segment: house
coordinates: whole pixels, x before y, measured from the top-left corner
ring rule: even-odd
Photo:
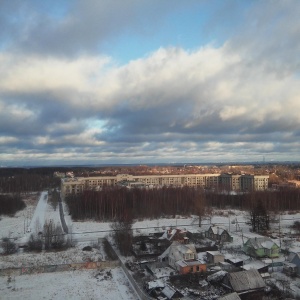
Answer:
[[[171,245],[162,255],[158,257],[159,261],[167,261],[170,266],[176,270],[181,274],[200,272],[206,272],[206,265],[203,260],[198,259],[196,250],[194,244],[184,244],[175,241]]]
[[[290,265],[290,271],[291,271],[295,274],[299,276],[300,276],[300,253],[291,253],[288,258],[289,263],[294,265]],[[292,270],[293,268],[293,272]],[[287,270],[287,267],[286,268]]]
[[[243,251],[247,254],[253,257],[260,258],[265,257],[274,258],[279,256],[280,247],[268,237],[257,237],[253,238],[250,238],[243,246]]]
[[[212,226],[206,231],[205,232],[205,237],[218,242],[232,242],[233,240],[232,236],[228,233],[228,231],[221,227],[217,226]]]
[[[221,262],[224,262],[224,255],[222,254],[218,251],[207,251],[206,254],[207,262],[210,264],[217,264]]]
[[[298,271],[298,268],[296,264],[288,262],[284,262],[283,267],[283,272],[288,275],[291,276],[296,276]]]
[[[236,292],[239,296],[251,293],[256,293],[263,292],[266,286],[262,277],[258,271],[254,269],[250,269],[250,270],[231,273],[227,273],[225,277],[223,279],[223,286],[227,287],[229,289],[233,292]]]

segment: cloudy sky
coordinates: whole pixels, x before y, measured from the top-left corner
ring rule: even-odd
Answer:
[[[283,160],[300,161],[300,2],[296,0],[246,0],[150,0],[0,0],[0,165],[32,165],[126,163],[260,161]]]

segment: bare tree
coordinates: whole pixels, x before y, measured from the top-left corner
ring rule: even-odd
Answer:
[[[194,202],[194,206],[196,215],[199,217],[199,227],[201,227],[202,223],[202,218],[205,216],[206,212],[206,202],[205,195],[203,190],[198,190],[197,196],[195,197]]]
[[[36,233],[32,233],[29,238],[28,245],[28,249],[32,251],[41,251],[43,248],[43,243],[41,235]]]
[[[119,249],[121,254],[126,256],[130,255],[131,251],[132,241],[132,227],[133,221],[132,216],[128,213],[125,212],[124,216],[118,220],[117,220],[110,225],[114,232],[113,231],[113,236],[116,243]]]
[[[259,200],[256,206],[253,207],[250,211],[250,221],[252,228],[253,232],[259,232],[267,230],[269,230],[269,222],[270,224],[269,215],[265,207],[260,200]]]

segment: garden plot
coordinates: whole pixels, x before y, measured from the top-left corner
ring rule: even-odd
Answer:
[[[137,299],[137,296],[131,287],[121,268],[115,268],[111,270],[86,270],[67,272],[48,273],[31,275],[25,275],[8,278],[9,277],[0,277],[0,291],[1,299],[5,300],[12,299],[32,300],[49,299],[75,299],[73,300],[90,299],[115,300],[115,299],[128,300]]]

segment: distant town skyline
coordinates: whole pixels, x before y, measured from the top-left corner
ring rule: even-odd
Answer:
[[[26,0],[22,1],[13,0],[0,2],[0,166],[30,166],[105,164],[202,163],[300,161],[300,98],[300,19],[300,3],[296,0],[277,1],[191,0],[160,0],[144,1],[128,0],[50,1]]]

